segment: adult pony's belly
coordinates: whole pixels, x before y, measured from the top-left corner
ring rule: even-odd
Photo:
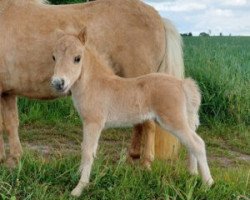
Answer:
[[[21,88],[15,87],[15,89],[10,89],[3,92],[3,95],[14,95],[21,96],[33,99],[48,100],[55,99],[61,97],[70,95],[70,92],[66,94],[56,93],[58,92],[54,91],[52,87],[47,85],[42,84],[42,85],[27,87],[28,88],[23,87]]]
[[[155,11],[139,1],[119,0],[115,1],[108,0],[104,1],[98,1],[88,4],[60,6],[42,5],[29,4],[29,6],[23,6],[19,5],[9,9],[10,14],[5,16],[0,16],[0,34],[5,38],[1,43],[6,61],[5,65],[11,73],[11,87],[8,87],[7,92],[32,98],[45,99],[56,98],[59,94],[54,93],[50,85],[50,79],[53,74],[52,50],[56,40],[58,39],[56,32],[59,29],[66,33],[75,32],[75,34],[79,33],[82,28],[86,26],[88,34],[87,44],[95,46],[97,50],[104,54],[110,59],[110,63],[115,73],[124,77],[134,77],[152,72],[156,72],[163,58],[165,51],[165,32],[163,23],[161,18]],[[13,24],[18,24],[18,26],[13,26]]]

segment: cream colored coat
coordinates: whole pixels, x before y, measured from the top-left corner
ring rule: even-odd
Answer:
[[[80,35],[74,36],[66,34],[59,39],[53,52],[55,63],[55,69],[52,81],[52,85],[58,92],[65,93],[71,89],[75,107],[84,121],[84,128],[83,132],[84,138],[82,145],[82,153],[81,176],[79,183],[71,194],[75,196],[80,196],[84,188],[89,182],[91,169],[98,145],[98,141],[103,128],[127,126],[143,123],[147,120],[154,120],[164,129],[170,132],[177,137],[188,149],[190,161],[189,169],[192,174],[198,174],[197,165],[198,162],[201,175],[205,184],[211,185],[213,182],[208,165],[207,161],[204,141],[196,134],[196,128],[199,124],[199,119],[198,112],[201,100],[199,89],[195,82],[191,79],[187,79],[181,80],[169,75],[153,73],[135,78],[121,78],[114,74],[106,60],[106,58],[101,56],[94,48],[87,45],[83,45],[86,41],[86,34],[83,30]]]

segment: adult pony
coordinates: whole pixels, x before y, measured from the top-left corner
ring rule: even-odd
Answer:
[[[56,6],[47,4],[42,0],[0,0],[0,96],[0,160],[4,160],[5,156],[4,143],[2,135],[4,130],[8,133],[8,137],[10,149],[10,154],[6,162],[10,165],[14,165],[20,158],[22,154],[22,150],[18,134],[18,115],[16,101],[16,96],[25,96],[30,98],[43,99],[51,99],[59,97],[50,87],[50,77],[53,75],[54,65],[51,55],[53,47],[58,37],[57,32],[61,30],[66,33],[71,34],[78,34],[83,27],[87,26],[89,34],[88,43],[96,47],[98,51],[108,56],[112,65],[112,69],[117,75],[125,77],[134,77],[152,72],[163,71],[167,72],[179,77],[183,75],[183,66],[181,40],[178,33],[170,22],[165,23],[154,9],[138,0],[100,0],[85,4],[65,5]],[[134,129],[136,134],[141,136],[141,124]],[[148,131],[148,137],[154,137],[153,131]],[[151,122],[146,122],[144,127],[150,127]],[[134,140],[133,144],[138,143]],[[135,144],[133,147],[138,149]]]

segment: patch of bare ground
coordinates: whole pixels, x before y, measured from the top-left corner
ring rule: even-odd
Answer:
[[[234,151],[230,151],[231,154],[234,155],[234,158],[231,157],[211,155],[209,156],[209,160],[212,162],[214,162],[223,167],[227,167],[234,166],[240,163],[250,164],[250,155],[249,155]]]
[[[39,125],[26,125],[22,127],[21,131],[21,138],[23,147],[27,151],[31,150],[37,153],[42,155],[46,158],[57,155],[66,155],[68,154],[81,155],[82,130],[81,126],[70,126],[66,124],[58,126],[46,125]],[[250,165],[250,155],[239,151],[233,146],[229,145],[221,138],[211,139],[208,143],[208,157],[209,161],[219,166],[224,167],[233,167],[239,164]],[[121,152],[125,152],[129,145],[131,138],[131,129],[111,129],[103,131],[99,144],[99,149],[106,155],[111,158],[115,161],[120,157]]]
[[[81,156],[82,129],[81,126],[76,126],[68,127],[67,125],[63,125],[59,127],[34,125],[25,125],[20,132],[22,145],[27,152],[31,150],[37,153],[42,155],[46,158],[51,156],[72,154]],[[115,160],[119,159],[120,153],[129,146],[131,131],[130,129],[111,129],[103,131],[99,143],[99,149],[106,155],[108,155],[114,159],[111,160]]]
[[[235,166],[239,164],[240,163],[250,165],[250,155],[242,152],[237,148],[231,145],[228,145],[227,142],[220,138],[216,143],[216,145],[212,144],[210,148],[209,149],[209,160],[216,163],[221,166],[224,167]]]

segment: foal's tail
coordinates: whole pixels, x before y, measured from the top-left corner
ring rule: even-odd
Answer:
[[[193,79],[189,78],[188,78],[183,80],[183,87],[186,98],[186,102],[188,117],[190,128],[192,128],[194,131],[199,125],[199,117],[198,113],[201,102],[201,96],[199,88],[196,82]]]
[[[183,61],[182,40],[181,36],[178,31],[175,27],[169,20],[165,19],[163,19],[164,24],[165,28],[166,41],[165,50],[165,54],[164,59],[159,68],[159,72],[164,72],[174,76],[178,78],[184,78],[184,63]]]

